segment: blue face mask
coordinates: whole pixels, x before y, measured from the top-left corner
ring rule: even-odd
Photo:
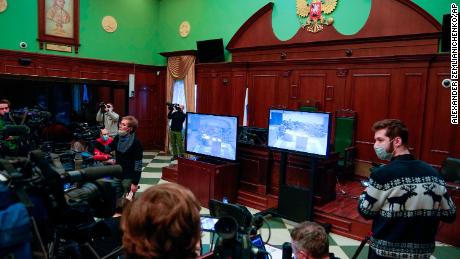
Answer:
[[[390,153],[386,151],[385,145],[380,145],[382,146],[374,146],[374,149],[376,154],[378,158],[382,160],[385,160],[390,161],[393,156],[393,152]],[[391,143],[394,139],[390,141],[390,146],[391,144]]]
[[[102,137],[103,141],[108,141],[109,137],[110,136],[104,135]]]

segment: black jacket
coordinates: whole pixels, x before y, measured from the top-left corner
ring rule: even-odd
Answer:
[[[170,110],[168,114],[168,119],[171,119],[171,124],[170,129],[173,131],[182,131],[183,125],[184,122],[186,118],[186,114],[182,111],[176,111]]]
[[[133,143],[131,145],[124,153],[118,149],[118,145],[120,141],[120,137],[118,134],[114,139],[109,145],[105,146],[96,141],[94,144],[96,148],[106,153],[110,153],[111,151],[115,150],[116,163],[122,167],[123,171],[122,175],[122,179],[131,179],[133,184],[138,184],[141,176],[142,169],[143,149],[141,144],[138,138],[134,137]]]

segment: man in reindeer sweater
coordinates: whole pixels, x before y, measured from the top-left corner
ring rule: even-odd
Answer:
[[[383,160],[391,160],[388,164],[379,168],[371,173],[369,184],[360,197],[358,207],[360,214],[367,219],[373,219],[372,234],[368,258],[429,258],[435,248],[435,237],[440,220],[448,222],[454,222],[456,214],[456,208],[447,192],[444,181],[435,169],[423,161],[416,160],[410,153],[408,149],[408,130],[404,123],[399,120],[387,119],[375,123],[373,127],[375,143],[374,149],[378,157]]]

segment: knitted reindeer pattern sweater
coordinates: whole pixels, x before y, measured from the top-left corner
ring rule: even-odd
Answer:
[[[370,184],[359,198],[358,210],[364,218],[373,220],[370,246],[378,255],[393,258],[429,258],[435,247],[435,237],[440,220],[450,222],[455,221],[456,211],[454,203],[447,193],[444,180],[433,167],[424,162],[417,160],[411,155],[401,155],[392,159],[389,164],[378,169],[370,175]]]

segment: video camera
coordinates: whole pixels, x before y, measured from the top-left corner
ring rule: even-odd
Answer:
[[[45,123],[51,119],[52,115],[50,112],[41,110],[36,108],[31,109],[24,107],[25,108],[15,109],[8,113],[5,113],[4,117],[4,121],[8,124],[16,124],[27,125],[31,127]]]
[[[100,102],[98,105],[98,109],[102,109],[100,110],[105,111],[105,109],[113,108],[112,107],[112,105],[111,104],[107,104],[103,102]]]
[[[256,235],[257,229],[261,227],[260,218],[258,217],[253,217],[247,208],[241,205],[227,203],[214,200],[209,200],[209,208],[211,216],[219,219],[214,227],[215,231],[218,235],[218,237],[214,251],[214,258],[220,259],[220,258],[263,259],[267,258],[268,254],[265,250],[254,246],[250,237]]]
[[[28,208],[29,214],[33,222],[35,239],[31,246],[37,248],[35,252],[42,253],[45,258],[59,258],[59,254],[66,256],[68,245],[70,243],[74,244],[74,249],[79,250],[80,246],[89,241],[95,222],[94,217],[111,217],[115,211],[116,203],[116,193],[110,180],[100,179],[107,176],[116,177],[121,177],[122,170],[120,166],[102,166],[66,172],[63,168],[56,168],[45,153],[39,150],[35,150],[30,153],[28,157],[13,157],[5,159],[0,159],[0,185],[7,186],[12,194],[16,194],[18,200]],[[65,183],[72,183],[74,187],[64,190]],[[73,258],[68,256],[64,258]]]
[[[181,109],[180,105],[176,103],[172,103],[166,102],[166,104],[168,108],[168,110],[176,110],[180,111]]]
[[[75,139],[79,140],[83,140],[87,142],[89,142],[93,141],[99,137],[101,127],[97,125],[90,125],[87,123],[78,123],[73,125],[72,129]]]

